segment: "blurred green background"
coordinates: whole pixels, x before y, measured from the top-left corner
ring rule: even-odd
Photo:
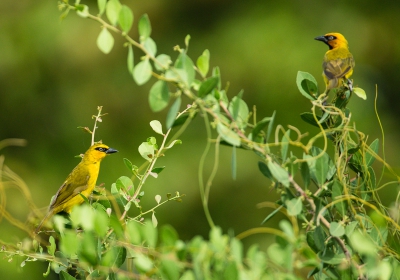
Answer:
[[[276,123],[285,126],[289,124],[313,135],[318,131],[302,122],[298,114],[310,110],[311,105],[297,90],[295,82],[297,70],[309,72],[317,78],[322,91],[321,62],[328,47],[312,38],[330,32],[341,32],[346,36],[355,59],[354,83],[368,92],[367,102],[354,97],[349,105],[357,128],[369,136],[369,142],[378,137],[382,138],[374,110],[375,85],[379,91],[377,106],[386,133],[385,144],[387,161],[396,168],[400,165],[398,156],[400,85],[398,75],[400,67],[400,4],[395,1],[279,1],[240,1],[214,0],[192,1],[179,0],[171,1],[149,0],[145,1],[120,1],[132,8],[136,20],[129,35],[137,39],[137,21],[143,13],[148,13],[153,27],[152,37],[158,45],[158,53],[170,54],[175,60],[177,54],[172,48],[178,44],[184,47],[184,39],[187,34],[191,35],[189,54],[194,61],[206,49],[211,50],[211,67],[220,66],[223,83],[230,82],[229,98],[244,89],[244,99],[250,107],[256,104],[258,120],[277,111]],[[8,147],[0,152],[5,155],[5,163],[26,181],[36,204],[44,209],[67,175],[80,160],[73,157],[85,151],[90,144],[90,135],[78,130],[78,126],[93,126],[92,116],[100,104],[107,113],[96,134],[97,139],[120,151],[103,162],[98,182],[108,187],[120,176],[129,174],[121,159],[128,158],[137,166],[144,162],[136,149],[148,136],[156,136],[148,124],[154,118],[164,123],[166,112],[152,113],[148,105],[148,92],[154,80],[141,88],[135,84],[126,67],[127,49],[123,47],[123,40],[117,36],[114,48],[108,56],[101,53],[96,46],[96,39],[101,29],[99,23],[81,18],[72,12],[65,20],[60,21],[56,1],[1,0],[0,6],[0,138],[22,138],[28,141],[27,147]],[[188,240],[197,234],[207,236],[209,228],[203,213],[198,186],[198,163],[206,142],[203,120],[198,116],[182,137],[183,145],[174,147],[157,165],[167,166],[157,179],[150,179],[146,185],[143,205],[150,208],[155,204],[154,195],[178,191],[187,195],[182,203],[169,202],[156,212],[159,224],[173,224],[183,240]],[[256,204],[265,201],[275,201],[277,196],[269,181],[258,172],[256,155],[248,151],[237,151],[238,165],[237,179],[233,180],[230,173],[231,148],[221,146],[220,168],[211,190],[210,210],[216,224],[237,234],[253,227],[258,227],[271,209],[257,209]],[[7,274],[7,279],[17,279],[24,275],[37,275],[39,280],[46,267],[43,263],[28,263],[21,272],[18,259],[10,263],[1,259],[0,270]],[[7,190],[7,209],[17,218],[25,222],[29,213],[27,205],[17,191]],[[25,235],[3,220],[1,224],[0,239],[16,243]],[[395,199],[398,189],[392,185],[379,193],[387,206]],[[257,242],[265,249],[272,236],[252,236],[243,241],[247,245]],[[91,13],[97,13],[96,1],[81,1],[90,6]],[[282,217],[278,215],[266,226],[275,226]],[[206,169],[210,171],[213,158],[211,152]],[[142,54],[135,49],[136,64]],[[185,98],[182,107],[190,102]]]

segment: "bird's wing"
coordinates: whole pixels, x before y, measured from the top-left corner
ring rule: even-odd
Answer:
[[[348,56],[350,57],[335,59],[337,60],[324,61],[323,64],[323,70],[326,77],[330,80],[335,79],[339,79],[346,76],[352,69],[354,66],[354,60],[352,56]]]
[[[66,181],[64,183],[59,189],[56,194],[53,198],[50,205],[49,209],[52,209],[64,203],[70,199],[86,189],[87,189],[90,176],[88,173],[86,176],[73,176],[72,172],[68,177]]]

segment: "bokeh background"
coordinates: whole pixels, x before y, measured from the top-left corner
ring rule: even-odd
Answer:
[[[400,166],[399,154],[400,52],[400,4],[395,1],[254,1],[203,0],[191,1],[132,0],[121,2],[132,8],[136,20],[129,35],[137,39],[137,22],[142,13],[148,13],[153,27],[152,37],[158,45],[158,53],[165,53],[176,59],[175,45],[184,46],[184,39],[187,34],[191,35],[189,54],[194,60],[207,48],[211,54],[211,66],[220,66],[223,83],[230,83],[228,94],[230,98],[243,89],[244,99],[250,107],[256,104],[258,120],[276,111],[276,123],[286,126],[290,124],[312,135],[318,131],[301,121],[299,114],[310,109],[310,103],[298,92],[295,82],[297,70],[309,72],[315,76],[322,90],[321,63],[327,47],[312,38],[332,31],[343,33],[348,40],[356,62],[354,82],[368,93],[367,102],[354,97],[349,105],[357,128],[369,136],[370,141],[378,137],[382,139],[374,109],[376,84],[378,88],[377,106],[385,131],[386,160],[394,167]],[[148,124],[155,118],[164,123],[166,112],[152,113],[148,105],[148,92],[152,82],[140,87],[135,84],[126,67],[127,49],[123,47],[123,39],[116,37],[115,47],[109,55],[103,55],[96,46],[96,39],[101,29],[97,22],[81,18],[72,12],[65,20],[61,21],[56,1],[2,0],[0,6],[0,138],[24,138],[29,144],[25,147],[8,147],[0,152],[5,155],[5,163],[23,178],[29,187],[36,205],[44,210],[52,196],[78,161],[74,156],[85,151],[90,144],[90,135],[78,130],[78,126],[93,126],[92,116],[99,104],[107,114],[99,126],[96,136],[120,152],[104,160],[98,183],[104,183],[107,188],[120,176],[129,174],[121,159],[128,158],[137,166],[143,162],[136,148],[148,137],[155,135]],[[202,118],[198,117],[181,137],[183,145],[174,147],[158,164],[167,166],[157,179],[150,179],[145,187],[144,207],[151,207],[155,204],[154,195],[178,191],[187,195],[182,203],[170,202],[156,212],[159,224],[173,224],[183,240],[188,240],[197,234],[207,237],[209,227],[203,213],[199,192],[197,171],[201,154],[205,147],[206,137]],[[277,197],[268,180],[257,170],[257,156],[248,151],[238,151],[238,169],[236,181],[232,179],[230,168],[231,148],[221,146],[220,167],[212,187],[209,205],[214,222],[226,232],[238,233],[256,226],[270,213],[271,209],[257,209],[256,204],[265,201],[275,201]],[[0,271],[10,279],[40,277],[46,268],[45,263],[28,263],[22,270],[18,259],[10,263],[0,257]],[[29,208],[18,192],[11,189],[7,191],[7,208],[18,220],[25,221],[29,213]],[[3,220],[0,225],[0,240],[17,243],[25,235]],[[380,193],[385,204],[390,205],[397,195],[398,189],[392,185]],[[265,249],[272,236],[254,236],[244,240],[246,246],[256,242]],[[97,13],[96,1],[81,1],[90,6],[91,13]],[[278,215],[267,226],[275,226],[282,217]],[[206,171],[210,171],[213,158],[211,153],[208,159]],[[135,60],[139,61],[141,53],[135,50]],[[182,107],[190,101],[185,98]]]

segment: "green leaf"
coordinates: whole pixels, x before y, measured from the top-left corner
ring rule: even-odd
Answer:
[[[175,245],[178,240],[178,234],[174,228],[170,225],[163,225],[160,229],[160,240],[164,247],[171,247],[175,246]]]
[[[267,143],[271,134],[275,118],[276,112],[275,110],[270,119],[270,121],[268,125],[266,139],[266,141]]]
[[[204,77],[207,75],[207,74],[209,70],[209,65],[210,53],[208,49],[207,48],[197,60],[197,64],[196,62],[199,71],[203,78]]]
[[[151,26],[149,18],[147,14],[143,14],[139,20],[138,28],[141,42],[145,41],[148,37],[150,37],[152,29]]]
[[[302,95],[311,100],[315,100],[318,94],[318,90],[317,83],[314,77],[310,74],[306,72],[299,71],[297,75],[296,82],[297,86]]]
[[[274,177],[273,177],[271,172],[268,167],[264,162],[260,161],[259,160],[258,165],[259,169],[262,174],[271,180],[274,181]]]
[[[218,67],[214,67],[212,71],[212,76],[216,76],[220,78],[219,81],[218,86],[218,90],[222,89],[221,88],[221,76],[219,67],[217,66]]]
[[[265,223],[278,213],[283,206],[284,205],[280,205],[280,206],[270,213],[261,223],[261,225]]]
[[[234,180],[236,180],[237,167],[236,150],[236,146],[233,146],[232,149],[231,165],[232,179]]]
[[[165,166],[161,167],[157,167],[152,169],[151,172],[154,173],[158,174],[162,172],[165,168]]]
[[[336,237],[340,237],[344,235],[345,234],[345,230],[343,226],[340,224],[336,222],[331,222],[329,230],[331,235]]]
[[[358,230],[355,230],[351,236],[350,237],[351,244],[353,249],[357,251],[357,252],[361,254],[365,254],[371,256],[376,256],[378,249],[371,239],[367,236],[363,234]]]
[[[96,265],[98,261],[97,248],[97,240],[94,235],[93,232],[89,231],[85,231],[83,234],[83,239],[81,243],[81,247],[78,255],[80,260],[82,259],[92,265]]]
[[[146,221],[142,227],[141,228],[141,234],[142,240],[144,240],[147,245],[153,248],[155,248],[155,247],[157,243],[157,230],[149,220],[146,220]]]
[[[87,18],[89,14],[89,7],[86,5],[76,5],[76,10],[78,15],[83,18]]]
[[[202,98],[212,92],[213,89],[218,85],[219,81],[219,77],[218,76],[216,77],[211,77],[201,83],[198,93],[198,96]]]
[[[55,251],[56,247],[55,240],[53,236],[50,236],[49,241],[50,245],[48,247],[47,245],[48,253],[48,254],[54,256]]]
[[[99,15],[102,15],[104,12],[106,8],[107,0],[98,0],[97,3],[98,3]]]
[[[128,33],[132,26],[134,18],[134,16],[131,10],[128,6],[124,5],[122,5],[120,9],[118,20],[119,24],[121,28],[124,32]]]
[[[115,26],[117,24],[121,8],[121,5],[119,1],[117,0],[109,0],[106,5],[106,15],[111,24]]]
[[[100,209],[95,212],[94,223],[94,229],[98,236],[102,238],[105,237],[106,234],[108,230],[109,217],[108,216],[104,211]]]
[[[366,151],[365,160],[366,164],[368,167],[372,165],[375,160],[375,155],[372,155],[368,150]],[[373,154],[378,154],[379,148],[379,139],[375,139],[370,145],[369,148],[375,153]]]
[[[180,271],[181,269],[177,261],[167,259],[165,258],[166,259],[161,259],[161,271],[162,279],[179,279]]]
[[[188,88],[190,88],[194,80],[195,76],[195,71],[193,63],[191,59],[189,58],[185,52],[182,52],[178,57],[175,63],[176,72],[177,72],[180,79],[186,86]]]
[[[312,147],[311,151],[312,157],[307,155],[305,158],[307,161],[308,166],[310,171],[311,177],[317,182],[319,186],[323,185],[326,181],[328,176],[330,159],[327,153],[320,149],[316,147]],[[320,154],[323,153],[322,155]]]
[[[221,138],[231,145],[239,147],[241,145],[241,141],[239,136],[233,131],[220,122],[217,125],[217,131]]]
[[[271,117],[264,117],[263,119],[256,124],[252,130],[251,134],[249,135],[249,139],[259,143],[262,143],[264,140],[264,138],[259,135],[260,133],[267,125],[271,120]]]
[[[323,251],[325,248],[326,233],[324,231],[322,227],[323,226],[317,226],[314,231],[313,235],[314,239],[314,243],[318,250]]]
[[[287,206],[288,214],[292,216],[296,216],[300,214],[302,210],[302,201],[300,197],[298,198],[294,198],[285,202]]]
[[[152,120],[150,123],[150,125],[155,132],[161,135],[164,135],[162,129],[162,124],[157,120]]]
[[[99,35],[97,39],[97,45],[100,50],[104,53],[107,54],[112,50],[114,43],[114,39],[110,32],[109,32],[107,28],[103,28]]]
[[[61,277],[58,279],[63,280],[75,280],[77,279],[66,272],[65,271],[61,271],[59,275]]]
[[[267,165],[270,171],[273,176],[278,182],[282,184],[286,187],[289,187],[290,183],[289,179],[289,175],[287,171],[282,167],[276,163],[268,160]]]
[[[157,52],[157,48],[156,44],[152,38],[148,37],[142,43],[144,47],[148,52],[150,55],[154,57],[155,56]]]
[[[120,206],[124,207],[125,205],[126,200],[124,200],[124,199],[120,194],[118,189],[117,188],[115,183],[114,182],[111,186],[111,193],[117,202]]]
[[[141,253],[136,253],[135,256],[134,260],[135,266],[139,271],[146,272],[151,270],[152,268],[153,270],[153,263],[151,259],[145,255]]]
[[[169,66],[172,62],[170,56],[165,54],[161,54],[157,56],[156,59],[159,63],[154,63],[155,68],[159,71],[163,71],[169,67]]]
[[[289,148],[290,135],[291,129],[287,130],[283,136],[281,141],[282,143],[281,150],[282,162],[285,162],[287,157],[288,148]]]
[[[301,114],[300,115],[301,119],[310,124],[314,126],[319,127],[319,122],[318,122],[314,119],[314,115],[312,113],[306,112]],[[329,128],[328,127],[326,123],[320,123],[321,126],[325,129]],[[320,117],[317,116],[317,120],[320,121]]]
[[[116,186],[118,190],[123,190],[127,193],[132,196],[134,193],[134,185],[132,181],[129,177],[125,176],[120,176],[116,181]]]
[[[179,96],[174,102],[171,107],[167,115],[166,122],[166,128],[169,129],[171,128],[175,121],[177,115],[179,111],[181,103],[181,97]]]
[[[138,150],[141,156],[146,160],[150,162],[151,162],[154,157],[155,150],[154,145],[147,143],[149,142],[144,142],[139,146]]]
[[[346,259],[344,253],[342,253],[334,252],[330,250],[326,250],[326,251],[317,253],[319,258],[320,258],[322,262],[333,265],[338,265],[342,263],[345,263]]]
[[[239,128],[242,129],[246,128],[247,124],[247,119],[249,115],[249,110],[247,105],[246,102],[241,99],[240,94],[237,96],[233,97],[233,98],[228,107],[228,109],[232,115],[232,116],[236,123]]]
[[[130,45],[129,44],[128,49],[127,64],[128,70],[131,75],[133,75],[134,63],[134,53],[132,47],[132,45]]]
[[[363,89],[356,87],[354,87],[353,90],[354,93],[359,97],[364,100],[368,99],[367,98],[365,91]]]
[[[300,169],[304,184],[305,189],[307,189],[309,186],[311,181],[310,174],[310,170],[309,170],[307,162],[303,162],[301,163],[301,167]]]
[[[138,85],[142,85],[146,83],[151,78],[152,74],[152,67],[150,63],[148,58],[146,58],[146,59],[138,63],[134,68],[133,73],[133,77],[135,81]]]
[[[158,112],[162,110],[168,105],[170,97],[169,90],[167,82],[166,82],[162,80],[158,80],[152,87],[150,90],[149,97],[149,103],[150,107],[153,112]]]
[[[141,226],[138,222],[134,220],[130,220],[126,225],[126,229],[128,239],[130,243],[136,245],[140,245],[142,241],[141,236],[141,232],[140,230]]]
[[[337,202],[336,204],[335,200],[338,199],[339,199],[340,196],[344,195],[343,191],[343,187],[341,183],[337,180],[335,179],[332,186],[332,202],[335,202],[335,207],[339,213],[343,216],[346,214],[347,207],[347,203],[345,201]]]

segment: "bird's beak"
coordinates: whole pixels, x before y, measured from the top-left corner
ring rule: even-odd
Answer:
[[[106,154],[110,154],[118,152],[119,151],[112,148],[108,148],[106,152]]]
[[[325,43],[329,42],[328,41],[325,37],[326,36],[319,36],[313,39],[321,41]]]

